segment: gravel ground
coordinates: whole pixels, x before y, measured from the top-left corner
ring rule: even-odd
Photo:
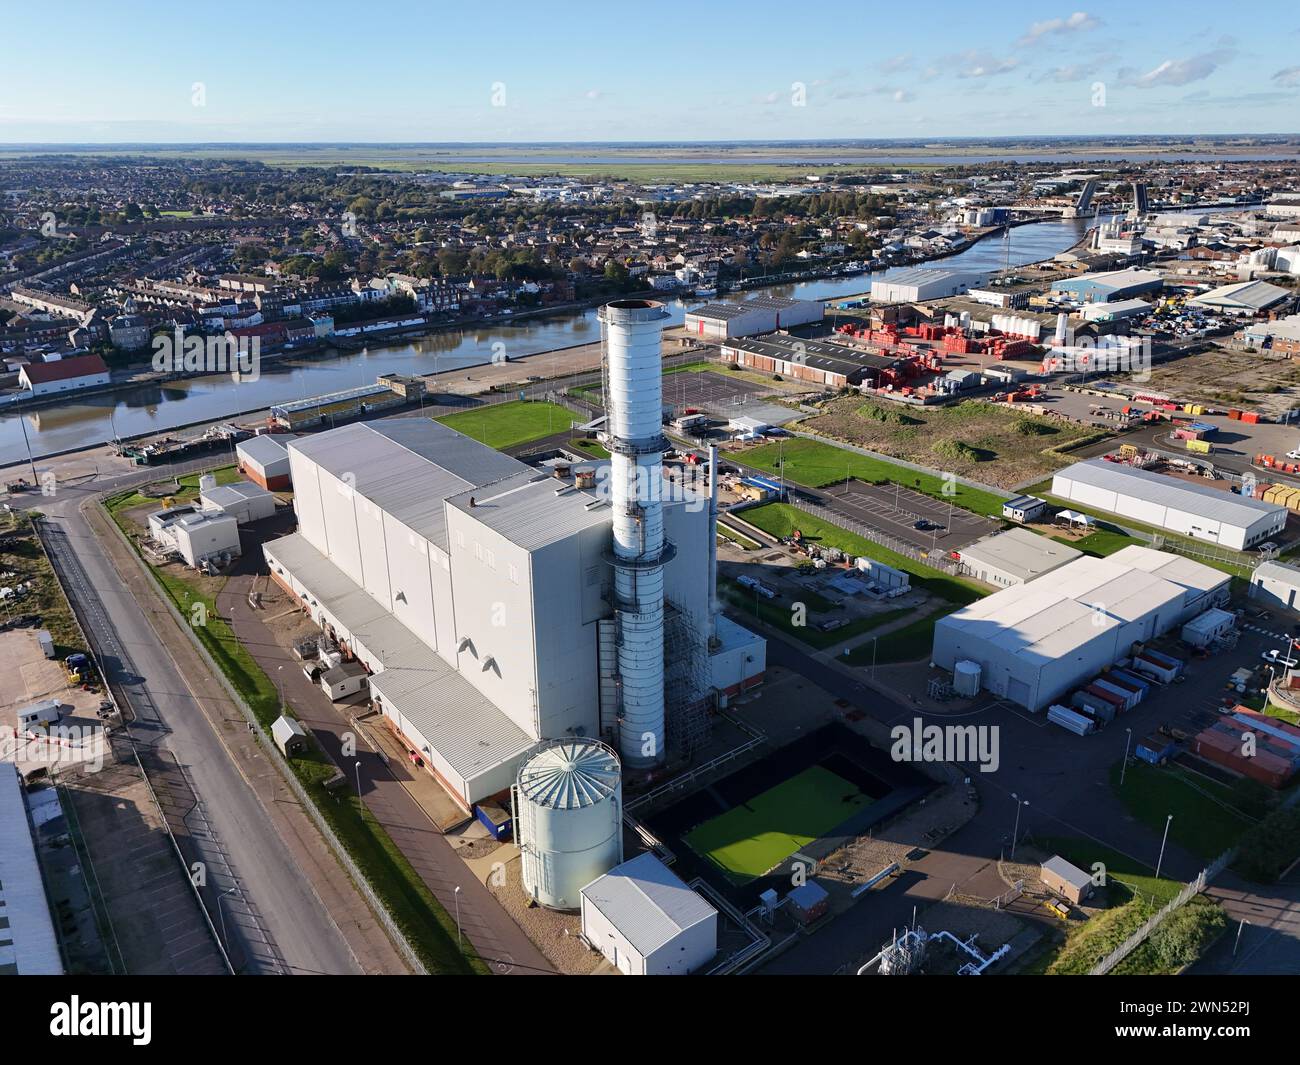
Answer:
[[[489,889],[510,916],[554,965],[565,975],[589,975],[605,960],[598,954],[588,949],[578,938],[581,927],[580,917],[576,914],[559,913],[539,906],[529,906],[520,880],[521,860],[517,857],[506,865],[506,882],[500,886],[489,883]]]

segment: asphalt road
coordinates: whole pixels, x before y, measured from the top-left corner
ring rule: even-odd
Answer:
[[[138,742],[156,745],[172,753],[183,768],[199,802],[187,820],[198,855],[207,867],[207,886],[202,893],[214,925],[224,916],[229,952],[239,971],[252,974],[362,973],[360,967],[305,876],[293,862],[261,804],[222,745],[194,693],[161,644],[140,607],[107,560],[78,509],[89,489],[62,489],[56,501],[40,498],[40,507],[53,527],[56,557],[104,655],[104,664],[141,714],[131,729]],[[93,486],[94,493],[114,485],[111,481]]]

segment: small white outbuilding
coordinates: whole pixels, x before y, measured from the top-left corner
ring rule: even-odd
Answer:
[[[583,938],[603,955],[624,975],[687,975],[709,962],[717,952],[717,911],[664,865],[654,854],[647,852],[618,865],[580,890]]]

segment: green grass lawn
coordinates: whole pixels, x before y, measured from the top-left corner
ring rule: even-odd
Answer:
[[[444,416],[436,419],[463,434],[497,449],[503,449],[567,431],[581,420],[577,414],[562,406],[542,401],[515,401],[499,404],[487,405]]]
[[[1120,767],[1118,763],[1110,770],[1111,787],[1133,816],[1157,834],[1163,834],[1167,815],[1174,815],[1169,827],[1170,839],[1192,853],[1207,860],[1216,857],[1238,841],[1252,824],[1248,819],[1225,805],[1233,798],[1230,790],[1205,779],[1191,776],[1179,768],[1159,768],[1135,760],[1127,769],[1123,789],[1119,787]]]
[[[1167,544],[1175,543],[1206,551],[1218,550],[1241,558],[1240,562],[1199,555],[1187,555],[1193,560],[1234,576],[1248,580],[1252,572],[1255,559],[1249,555],[1233,552],[1136,521],[1054,496],[1050,492],[1037,490],[1039,485],[1027,490],[1027,494],[1037,495],[1055,506],[1070,509],[1096,518],[1105,523],[1121,522],[1124,527],[1162,537]],[[1151,545],[1137,538],[1131,538],[1128,542]],[[1110,536],[1123,536],[1122,532],[1112,532]],[[1121,543],[1112,550],[1116,550],[1128,544]],[[1225,493],[1226,498],[1233,497]],[[1049,486],[1051,482],[1043,482]]]
[[[574,439],[569,442],[569,446],[579,450],[595,458],[606,459],[610,457],[610,453],[596,440],[592,439]]]
[[[1130,545],[1144,545],[1144,541],[1117,531],[1100,530],[1076,540],[1060,537],[1051,537],[1055,541],[1072,547],[1087,554],[1100,557],[1106,557]]]
[[[873,802],[854,785],[821,766],[814,766],[690,831],[684,839],[698,853],[714,862],[732,879],[741,884],[762,875]]]
[[[913,585],[958,605],[969,603],[987,594],[987,589],[974,582],[952,576],[909,557],[900,554],[819,517],[788,504],[772,502],[745,509],[740,515],[744,520],[776,537],[789,536],[796,529],[801,531],[805,540],[824,546],[837,547],[851,555],[868,557],[909,573],[914,578]]]
[[[740,461],[773,474],[780,474],[783,461],[786,480],[811,487],[819,487],[842,480],[847,476],[874,483],[885,482],[896,483],[981,515],[1000,519],[1003,496],[955,482],[950,486],[941,475],[920,472],[898,464],[860,454],[825,442],[800,438],[792,438],[762,445],[737,455]]]

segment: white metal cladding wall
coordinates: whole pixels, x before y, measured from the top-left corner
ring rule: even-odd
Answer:
[[[532,578],[527,553],[466,513],[450,506],[447,511],[451,551],[451,581],[456,627],[455,642],[443,651],[455,663],[461,674],[527,734],[537,738],[536,686],[537,671]],[[460,651],[460,644],[467,639],[471,642]],[[516,579],[510,578],[512,565]]]
[[[429,545],[426,539],[386,513],[382,522],[382,540],[391,595],[385,603],[397,619],[435,650],[441,649],[449,655],[448,644],[440,644],[437,623],[439,613],[430,576]]]
[[[366,591],[380,603],[391,610],[393,590],[389,580],[389,570],[384,531],[384,511],[364,497],[357,496],[355,509],[361,565]]]
[[[665,566],[665,595],[674,605],[690,614],[701,641],[707,639],[708,609],[709,516],[707,498],[702,498],[697,502],[675,503],[664,507],[666,535],[677,547],[676,557]]]
[[[356,583],[364,586],[358,535],[354,488],[323,469],[318,469],[321,505],[329,541],[329,550],[327,556],[333,563]]]
[[[531,557],[533,626],[536,639],[536,679],[540,738],[552,739],[576,734],[599,735],[599,700],[596,623],[584,624],[584,576],[579,536],[574,535],[534,551]]]
[[[666,975],[688,975],[711,960],[717,954],[717,912],[683,930],[644,959],[645,974],[653,976]]]
[[[328,543],[320,497],[320,488],[316,464],[292,448],[289,450],[295,509],[299,530],[313,547],[328,557]]]
[[[427,566],[432,596],[434,615],[434,632],[436,636],[436,647],[442,649],[444,658],[453,661],[456,642],[456,617],[451,572],[451,555],[434,544],[429,544]]]
[[[591,943],[622,973],[629,975],[645,975],[645,959],[626,939],[600,909],[584,896],[581,900],[582,929],[584,937]]]

